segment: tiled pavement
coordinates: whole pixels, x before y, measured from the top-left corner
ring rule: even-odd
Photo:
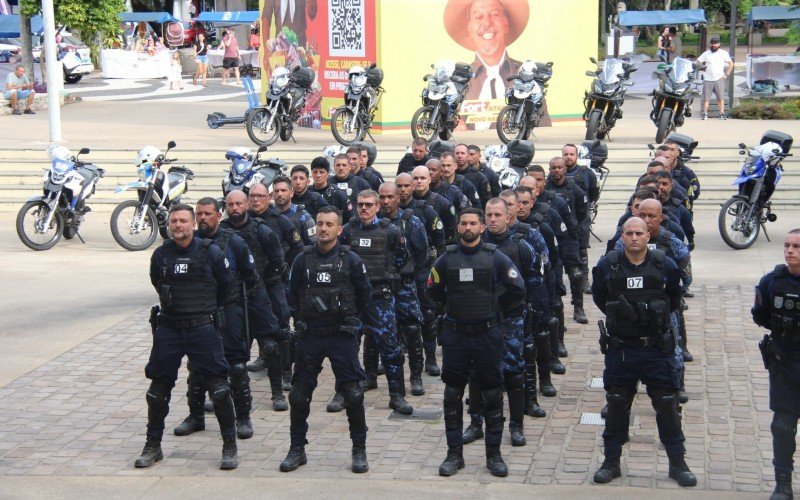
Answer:
[[[145,310],[0,388],[0,475],[52,476],[203,476],[272,477],[281,475],[277,467],[288,449],[288,414],[271,411],[266,379],[260,375],[253,380],[255,437],[239,443],[240,467],[232,473],[216,469],[222,444],[212,415],[207,416],[207,430],[181,439],[169,432],[186,414],[184,370],[174,392],[164,442],[165,459],[149,470],[133,469],[133,461],[143,446],[146,414],[144,396],[147,384],[142,371],[151,345]],[[687,365],[686,385],[692,400],[683,407],[688,462],[698,477],[698,489],[722,491],[767,492],[772,490],[770,419],[767,377],[756,345],[761,334],[748,318],[753,289],[736,286],[695,287],[696,298],[688,300],[689,345],[697,360]],[[567,345],[570,351],[567,375],[553,377],[559,397],[539,399],[548,414],[543,420],[526,417],[527,447],[512,449],[505,434],[503,453],[511,471],[507,479],[492,478],[483,465],[483,444],[479,442],[465,447],[466,468],[458,473],[458,480],[497,481],[551,485],[588,485],[601,459],[601,426],[580,423],[582,413],[599,412],[605,399],[602,388],[589,388],[593,377],[601,377],[603,363],[596,340],[597,311],[590,307],[590,324],[579,330],[574,322],[569,325]],[[441,480],[436,472],[446,450],[443,422],[391,419],[384,379],[379,390],[366,393],[370,472],[358,478],[389,480]],[[333,376],[326,366],[312,404],[307,465],[302,468],[302,477],[356,479],[349,470],[350,445],[345,414],[327,414],[324,408],[333,391]],[[631,439],[623,454],[623,477],[605,488],[624,486],[678,488],[667,476],[667,459],[658,441],[654,412],[643,390],[634,403]],[[443,384],[425,375],[426,396],[408,398],[417,409],[440,409]]]

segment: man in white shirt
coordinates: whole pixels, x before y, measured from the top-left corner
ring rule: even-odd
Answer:
[[[733,62],[728,52],[720,49],[720,39],[717,37],[712,37],[710,41],[710,50],[706,51],[698,57],[697,61],[706,65],[704,73],[705,76],[702,89],[703,111],[701,118],[703,120],[707,119],[707,113],[712,92],[716,95],[719,108],[719,119],[723,120],[727,119],[724,110],[724,81],[732,74],[734,67]]]
[[[5,89],[3,93],[3,98],[10,101],[13,109],[13,114],[18,115],[22,114],[18,108],[19,100],[26,99],[24,114],[35,114],[31,109],[35,94],[34,87],[25,73],[25,68],[22,64],[15,68],[15,71],[7,75]]]

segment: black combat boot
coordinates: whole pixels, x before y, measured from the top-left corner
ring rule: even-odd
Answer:
[[[516,423],[511,420],[509,427],[511,441],[511,445],[517,447],[526,446],[526,439],[524,435],[524,429],[522,423]]]
[[[393,410],[401,414],[406,415],[411,415],[413,412],[413,408],[406,400],[404,394],[392,393],[390,397],[389,407]]]
[[[262,342],[260,339],[257,339],[257,343],[259,348],[259,356],[252,362],[247,364],[247,369],[251,372],[255,372],[262,371],[266,369],[268,365]]]
[[[341,412],[344,408],[344,399],[341,393],[337,391],[334,395],[332,399],[328,404],[326,408],[326,412]]]
[[[279,470],[283,472],[287,472],[295,470],[300,466],[307,464],[307,458],[305,453],[304,446],[296,445],[298,446],[292,445],[286,457],[279,466]]]
[[[352,464],[351,468],[352,472],[357,473],[364,473],[368,472],[369,468],[367,458],[365,446],[364,444],[357,445],[353,443],[352,454]]]
[[[283,392],[283,383],[279,356],[273,355],[268,360],[268,365],[269,379],[272,398],[272,407],[274,411],[287,411],[289,407]]]
[[[279,342],[278,347],[281,360],[282,389],[285,392],[291,391],[292,361],[293,352],[291,337],[291,332],[285,331],[285,333],[289,339]]]
[[[436,343],[424,345],[425,357],[425,371],[431,376],[441,376],[441,370],[437,364],[436,353]]]
[[[465,430],[462,436],[463,444],[469,444],[475,441],[484,437],[484,434],[482,426],[482,422],[473,420],[470,424]]]
[[[564,309],[563,305],[556,309],[556,313],[559,324],[558,325],[558,334],[556,339],[557,345],[557,351],[558,357],[564,358],[568,356],[568,352],[565,346],[564,341],[564,337],[566,330],[564,313]]]
[[[287,411],[289,408],[288,404],[282,390],[282,383],[279,391],[273,391],[272,396],[272,407],[274,411]]]
[[[553,385],[551,381],[550,371],[550,367],[537,364],[537,368],[539,377],[539,385],[541,394],[546,397],[555,397],[557,394],[557,390]]]
[[[154,463],[163,459],[163,453],[161,447],[161,441],[148,437],[147,441],[139,458],[135,462],[135,468],[144,468],[152,466]]]
[[[183,420],[184,421],[173,429],[176,436],[186,436],[205,429],[204,407],[205,395],[205,389],[202,376],[190,367],[187,379],[187,402],[190,414]]]
[[[792,476],[791,472],[779,472],[775,471],[776,485],[775,489],[770,498],[770,500],[789,500],[793,499],[792,482]]]
[[[696,476],[691,471],[682,456],[680,457],[670,458],[669,463],[669,477],[676,480],[679,485],[685,487],[692,486],[696,486],[697,482]]]
[[[458,470],[463,469],[465,465],[463,457],[463,446],[448,447],[447,456],[439,468],[439,475],[446,477],[452,476],[456,474]]]
[[[614,460],[606,459],[594,475],[594,482],[597,483],[602,484],[611,482],[613,479],[621,476],[621,471],[619,459]]]
[[[389,388],[390,396],[390,400],[389,407],[400,414],[409,415],[413,414],[413,408],[405,399],[406,392],[403,366],[405,359],[401,356],[399,359],[394,359],[388,360],[387,372],[386,376]]]
[[[410,325],[406,325],[404,329],[404,337],[406,341],[408,357],[408,362],[410,374],[409,378],[411,395],[416,396],[420,396],[425,394],[425,390],[422,381],[422,374],[424,363],[421,329],[420,325],[415,323]]]
[[[501,455],[499,446],[487,447],[486,452],[486,466],[492,475],[498,477],[506,477],[508,474],[508,468]]]
[[[584,302],[583,299],[582,274],[579,268],[575,269],[572,269],[569,275],[570,288],[574,313],[573,317],[576,322],[580,324],[588,324],[588,320],[585,314],[583,306]]]
[[[222,455],[219,467],[223,470],[230,470],[238,468],[238,460],[236,438],[234,435],[229,437],[223,436],[223,446]]]
[[[196,432],[205,430],[204,414],[199,416],[190,413],[179,425],[174,428],[174,435],[179,436],[186,436]]]

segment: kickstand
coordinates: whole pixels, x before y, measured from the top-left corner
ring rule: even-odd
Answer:
[[[768,232],[767,232],[765,223],[761,223],[762,231],[768,242],[771,242],[771,240],[769,237]]]
[[[604,241],[596,235],[593,230],[590,229],[590,233],[598,242],[602,243]]]
[[[370,130],[368,129],[366,132],[369,137],[373,142],[374,143],[376,143],[376,141],[372,135],[371,134]]]
[[[82,237],[79,232],[76,232],[76,235],[80,240],[84,245],[86,243],[84,239]]]
[[[290,136],[292,140],[296,145],[297,142],[293,135],[293,134]]]
[[[533,137],[533,139],[537,142],[542,143],[542,139],[541,139],[537,136],[535,132],[531,131],[530,133]]]
[[[605,140],[608,142],[614,142],[614,139],[611,137],[610,130],[606,132],[606,135]]]

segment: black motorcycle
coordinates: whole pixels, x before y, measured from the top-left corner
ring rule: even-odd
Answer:
[[[657,127],[655,142],[661,143],[668,134],[684,124],[684,117],[691,117],[691,105],[697,94],[696,85],[700,84],[697,73],[703,67],[696,67],[692,61],[682,58],[676,58],[671,65],[662,65],[653,75],[659,79],[658,88],[653,90],[652,109],[649,117]]]
[[[505,144],[514,139],[523,140],[528,140],[534,128],[538,126],[543,114],[542,110],[548,82],[552,75],[552,61],[544,64],[534,62],[527,60],[521,65],[517,74],[508,76],[506,80],[514,82],[506,91],[506,106],[499,112],[496,123],[496,130],[501,141]]]
[[[755,242],[761,228],[770,242],[765,226],[766,222],[774,222],[778,217],[772,212],[770,199],[782,176],[782,159],[793,155],[789,153],[794,139],[789,135],[778,131],[768,130],[762,137],[758,146],[749,148],[743,143],[739,144],[739,154],[746,157],[742,164],[739,176],[733,183],[738,186],[738,193],[732,196],[721,208],[718,219],[718,226],[721,236],[727,245],[735,249],[746,249]]]
[[[245,122],[248,135],[253,142],[259,145],[270,145],[276,142],[279,136],[284,142],[292,139],[294,124],[300,117],[306,98],[314,81],[314,72],[309,68],[296,67],[290,72],[286,67],[280,67],[275,70],[270,81],[266,105],[251,109]]]
[[[442,140],[448,140],[460,119],[459,109],[469,86],[469,82],[473,76],[470,65],[462,63],[454,63],[448,60],[432,65],[435,74],[428,74],[422,79],[429,83],[421,95],[423,105],[414,114],[411,121],[411,131],[414,138],[423,137],[430,141],[438,136]]]
[[[269,187],[276,176],[285,175],[287,167],[285,162],[278,158],[260,158],[260,154],[267,151],[267,146],[260,146],[254,156],[247,148],[235,147],[226,152],[225,158],[231,162],[230,168],[225,170],[226,174],[221,182],[223,197],[227,196],[231,191],[238,190],[248,194],[251,187],[260,182]]]
[[[637,70],[633,65],[614,58],[606,59],[601,67],[595,58],[590,57],[590,61],[598,66],[595,71],[587,71],[586,75],[594,78],[591,92],[585,92],[584,104],[585,108],[583,119],[586,123],[587,128],[585,140],[604,139],[614,126],[616,121],[623,116],[622,107],[624,103],[626,88],[632,84],[629,79],[631,73]]]
[[[334,111],[331,117],[331,130],[337,142],[345,146],[349,146],[364,139],[365,135],[370,135],[369,131],[375,116],[384,89],[380,86],[383,80],[383,71],[374,64],[367,69],[357,66],[352,67],[349,71],[349,82],[344,94],[345,104]]]

